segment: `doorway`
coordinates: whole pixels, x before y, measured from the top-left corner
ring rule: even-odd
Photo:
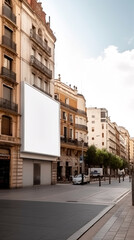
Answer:
[[[36,163],[34,163],[34,185],[40,185],[40,164]]]
[[[10,165],[10,160],[8,159],[0,159],[0,189],[8,189],[9,187],[9,179]]]

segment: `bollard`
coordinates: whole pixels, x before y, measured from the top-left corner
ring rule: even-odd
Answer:
[[[82,181],[81,183],[83,186],[84,182],[84,174],[82,172]]]
[[[120,174],[119,176],[119,184],[120,182]]]
[[[101,186],[101,177],[99,175],[99,186]]]
[[[134,206],[134,173],[132,173],[132,206]]]
[[[111,184],[111,176],[109,174],[109,184]]]

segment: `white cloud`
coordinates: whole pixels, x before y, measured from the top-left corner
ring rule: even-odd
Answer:
[[[70,83],[77,86],[79,92],[83,94],[85,98],[87,103],[87,107],[93,106],[94,107],[103,107],[107,108],[112,121],[117,122],[117,124],[125,127],[129,132],[131,136],[134,136],[134,73],[134,50],[129,51],[119,52],[117,47],[113,46],[109,46],[106,50],[105,48],[103,55],[96,58],[81,60],[79,56],[75,56],[65,58],[63,63],[60,65],[62,81]]]

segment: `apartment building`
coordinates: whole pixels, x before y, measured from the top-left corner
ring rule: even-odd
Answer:
[[[108,115],[108,111],[104,108],[87,108],[88,126],[88,145],[94,145],[98,148],[100,149],[104,148],[108,151],[115,155],[117,155],[126,160],[129,161],[129,141],[130,135],[129,137],[129,132],[123,127],[118,126],[115,122],[111,122],[111,121]]]
[[[131,169],[134,169],[134,138],[130,138],[129,141],[129,147],[130,159],[130,163]]]
[[[60,74],[58,79],[55,79],[55,99],[60,102],[60,122],[61,150],[61,154],[57,162],[57,179],[60,180],[69,180],[70,175],[74,175],[82,172],[84,168],[84,166],[82,169],[82,157],[87,149],[87,122],[86,107],[85,103],[86,103],[84,96],[78,93],[77,91],[77,87],[75,85],[72,89],[72,87],[67,85],[62,82],[61,81]]]
[[[0,188],[13,188],[25,186],[30,186],[40,184],[54,184],[57,180],[57,168],[56,159],[60,154],[60,142],[59,115],[60,107],[58,102],[54,100],[54,59],[55,43],[56,39],[50,27],[50,20],[46,23],[46,15],[40,3],[35,0],[2,0],[0,3],[0,64]]]
[[[46,23],[46,14],[43,10],[41,3],[34,0],[23,0],[21,8],[21,116],[21,125],[22,129],[21,134],[21,149],[20,156],[23,161],[23,186],[27,186],[43,184],[54,184],[57,180],[57,170],[56,159],[60,154],[60,142],[59,115],[60,107],[58,102],[54,100],[54,61],[55,43],[56,39],[50,27],[50,20]]]
[[[108,131],[107,138],[107,150],[113,154],[116,155],[117,151],[116,150],[117,146],[116,135],[116,131],[114,123],[113,124],[110,120],[110,118],[108,118],[107,127]]]
[[[129,148],[129,143],[130,135],[127,129],[124,128],[126,127],[120,126],[119,125],[120,136],[121,134],[122,138],[124,138],[125,152],[124,157],[129,163],[130,158],[129,160],[130,157]]]
[[[109,149],[110,147],[110,143],[108,140],[108,111],[104,108],[87,108],[87,116],[88,120],[87,124],[88,128],[88,145],[95,145],[97,148],[102,149],[102,148]],[[111,133],[112,135],[112,131],[111,129]]]
[[[22,161],[19,155],[20,151],[20,91],[19,87],[20,77],[20,13],[21,5],[20,1],[12,0],[1,0],[0,3],[0,188],[9,188],[18,187],[22,186]]]

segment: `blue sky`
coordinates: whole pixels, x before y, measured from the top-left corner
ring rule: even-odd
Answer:
[[[115,122],[119,125],[124,126],[129,132],[131,137],[134,136],[134,128],[133,124],[134,116],[134,80],[134,14],[134,0],[42,0],[42,6],[47,15],[46,18],[51,17],[51,27],[57,38],[55,52],[55,77],[56,79],[59,73],[61,74],[61,80],[66,83],[74,85],[78,87],[78,91],[84,95],[86,99],[86,103],[87,107],[104,107],[108,110],[111,121]]]

